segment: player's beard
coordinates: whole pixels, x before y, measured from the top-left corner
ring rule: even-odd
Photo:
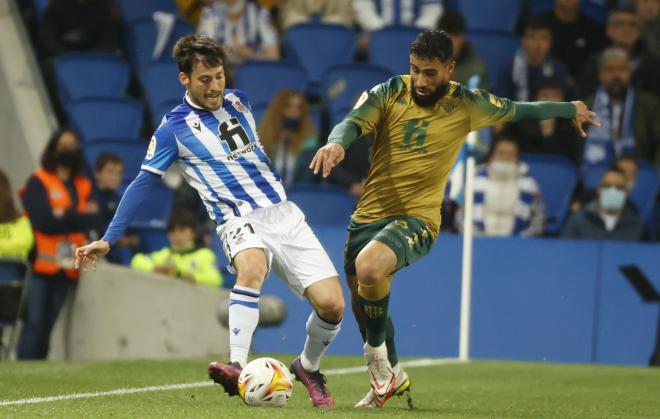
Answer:
[[[440,85],[429,95],[425,96],[421,96],[417,94],[416,87],[413,82],[411,91],[413,100],[418,106],[425,107],[432,107],[448,92],[450,84],[448,82]]]

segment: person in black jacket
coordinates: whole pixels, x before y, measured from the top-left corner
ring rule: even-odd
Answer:
[[[614,166],[606,171],[602,178],[598,191],[598,197],[579,212],[572,215],[565,226],[562,237],[566,238],[581,239],[630,241],[638,241],[642,239],[644,230],[644,224],[637,212],[627,199],[627,185],[628,181],[623,171]]]

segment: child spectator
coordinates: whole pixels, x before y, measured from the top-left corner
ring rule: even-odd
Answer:
[[[123,162],[119,156],[111,153],[102,153],[96,160],[94,169],[95,185],[92,195],[92,200],[99,204],[100,222],[97,232],[102,232],[106,230],[115,213],[118,204],[121,198],[119,191],[123,178],[124,168]],[[106,258],[109,262],[117,263],[128,262],[128,258],[124,251],[127,247],[136,247],[139,243],[139,237],[132,235],[129,235],[121,237]]]
[[[563,63],[550,54],[553,41],[552,32],[548,23],[539,18],[530,18],[525,24],[523,37],[521,42],[522,46],[515,54],[510,68],[505,68],[499,78],[497,87],[500,95],[519,101],[529,101],[533,92],[544,78],[553,78],[561,83],[564,88],[568,83],[567,69]]]
[[[210,249],[203,247],[198,247],[196,243],[196,219],[192,214],[185,212],[172,213],[168,222],[167,231],[171,246],[149,254],[136,253],[131,262],[131,268],[145,272],[155,272],[176,278],[194,284],[204,285],[210,288],[220,288],[222,283],[222,276],[217,268],[215,255]]]
[[[578,165],[580,160],[581,142],[569,121],[564,119],[548,119],[544,120],[525,120],[516,124],[520,141],[520,153],[540,153],[562,155]],[[539,84],[534,97],[535,101],[545,101],[560,102],[566,100],[562,84],[553,79],[544,79]]]

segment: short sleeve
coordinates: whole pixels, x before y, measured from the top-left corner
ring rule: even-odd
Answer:
[[[151,138],[147,152],[142,164],[141,169],[162,176],[170,166],[178,158],[178,149],[174,134],[169,124],[165,123],[159,127]]]
[[[373,87],[371,90],[362,93],[354,107],[346,117],[345,119],[353,123],[359,127],[362,136],[371,132],[380,124],[385,108],[385,92],[387,88],[385,83]]]
[[[512,121],[516,113],[516,103],[508,99],[498,97],[484,90],[480,89],[471,90],[465,89],[465,100],[470,116],[470,132],[499,123],[504,123]]]

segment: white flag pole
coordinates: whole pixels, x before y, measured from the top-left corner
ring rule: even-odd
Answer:
[[[459,342],[459,359],[462,361],[468,361],[470,357],[470,332],[471,310],[472,280],[473,238],[473,185],[475,170],[475,158],[473,153],[477,140],[477,133],[474,131],[469,133],[466,140],[467,156],[465,166],[464,209],[463,226],[463,237],[461,283],[460,329]],[[479,76],[473,76],[468,83],[468,88],[476,88],[479,84]]]

